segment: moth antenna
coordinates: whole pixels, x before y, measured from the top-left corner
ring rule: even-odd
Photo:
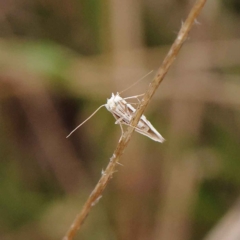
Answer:
[[[153,72],[153,70],[152,70],[146,74],[137,81],[125,89],[118,93],[120,94],[126,91],[137,84],[142,80]]]
[[[74,132],[79,128],[85,123],[94,115],[104,106],[106,105],[104,104],[102,105],[95,110],[90,116],[79,125],[66,136],[67,139],[71,134],[72,136],[73,131]]]

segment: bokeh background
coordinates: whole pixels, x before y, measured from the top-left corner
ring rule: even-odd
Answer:
[[[121,132],[111,114],[103,109],[70,137],[66,140],[66,135],[86,118],[114,92],[123,90],[150,71],[155,71],[137,85],[122,94],[126,97],[143,93],[156,72],[194,2],[193,0],[59,0],[1,0],[0,5],[0,215],[0,240],[53,240],[62,238],[100,177],[119,139]],[[119,166],[101,200],[93,209],[76,239],[103,240],[184,240],[188,239],[223,240],[240,239],[240,202],[239,198],[240,180],[240,7],[239,0],[208,0],[181,51],[145,113],[153,124],[166,139],[164,144],[157,143],[135,132],[121,161],[124,166]]]

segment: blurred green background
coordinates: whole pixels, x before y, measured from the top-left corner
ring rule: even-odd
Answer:
[[[120,130],[111,114],[103,109],[70,137],[66,140],[66,135],[86,118],[113,93],[123,90],[153,69],[154,73],[123,94],[124,97],[143,93],[156,72],[194,2],[189,0],[114,0],[110,1],[90,0],[36,0],[0,1],[0,231],[0,240],[30,239],[39,240],[53,240],[62,238],[100,177],[109,160],[121,134]],[[135,132],[121,162],[124,166],[119,168],[100,201],[93,209],[76,239],[143,240],[192,240],[239,239],[233,233],[239,230],[240,142],[240,4],[238,0],[209,0],[205,6],[173,66],[151,102],[145,114],[167,141],[161,145]]]

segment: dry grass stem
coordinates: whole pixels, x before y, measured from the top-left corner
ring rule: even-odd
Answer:
[[[207,0],[197,0],[190,12],[186,20],[182,25],[180,30],[175,40],[163,62],[158,71],[157,74],[149,86],[132,120],[131,124],[133,127],[129,127],[120,140],[114,152],[106,169],[103,173],[99,181],[85,203],[81,211],[77,216],[73,222],[70,228],[63,239],[64,240],[72,240],[83,223],[90,211],[93,206],[97,203],[101,196],[107,184],[115,171],[116,166],[121,156],[124,152],[124,150],[127,146],[134,131],[134,129],[143,113],[161,82],[168,71],[168,70],[176,58],[178,54],[180,49],[187,37],[189,32],[197,18],[206,1]]]

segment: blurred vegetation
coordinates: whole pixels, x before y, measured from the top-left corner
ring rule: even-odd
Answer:
[[[92,190],[111,155],[121,133],[111,114],[102,110],[67,140],[66,135],[109,97],[112,92],[121,91],[152,69],[156,70],[194,1],[167,0],[163,1],[87,1],[13,0],[0,3],[0,159],[0,239],[29,239],[44,240],[61,239]],[[170,240],[191,239],[203,239],[238,201],[240,181],[240,122],[239,107],[240,101],[239,86],[240,61],[239,0],[208,1],[199,21],[200,25],[195,26],[176,63],[160,88],[146,114],[153,124],[167,140],[162,146],[136,133],[122,160],[124,167],[120,167],[100,202],[93,209],[77,239],[166,239]],[[145,80],[125,95],[135,95],[145,91],[150,79]]]

